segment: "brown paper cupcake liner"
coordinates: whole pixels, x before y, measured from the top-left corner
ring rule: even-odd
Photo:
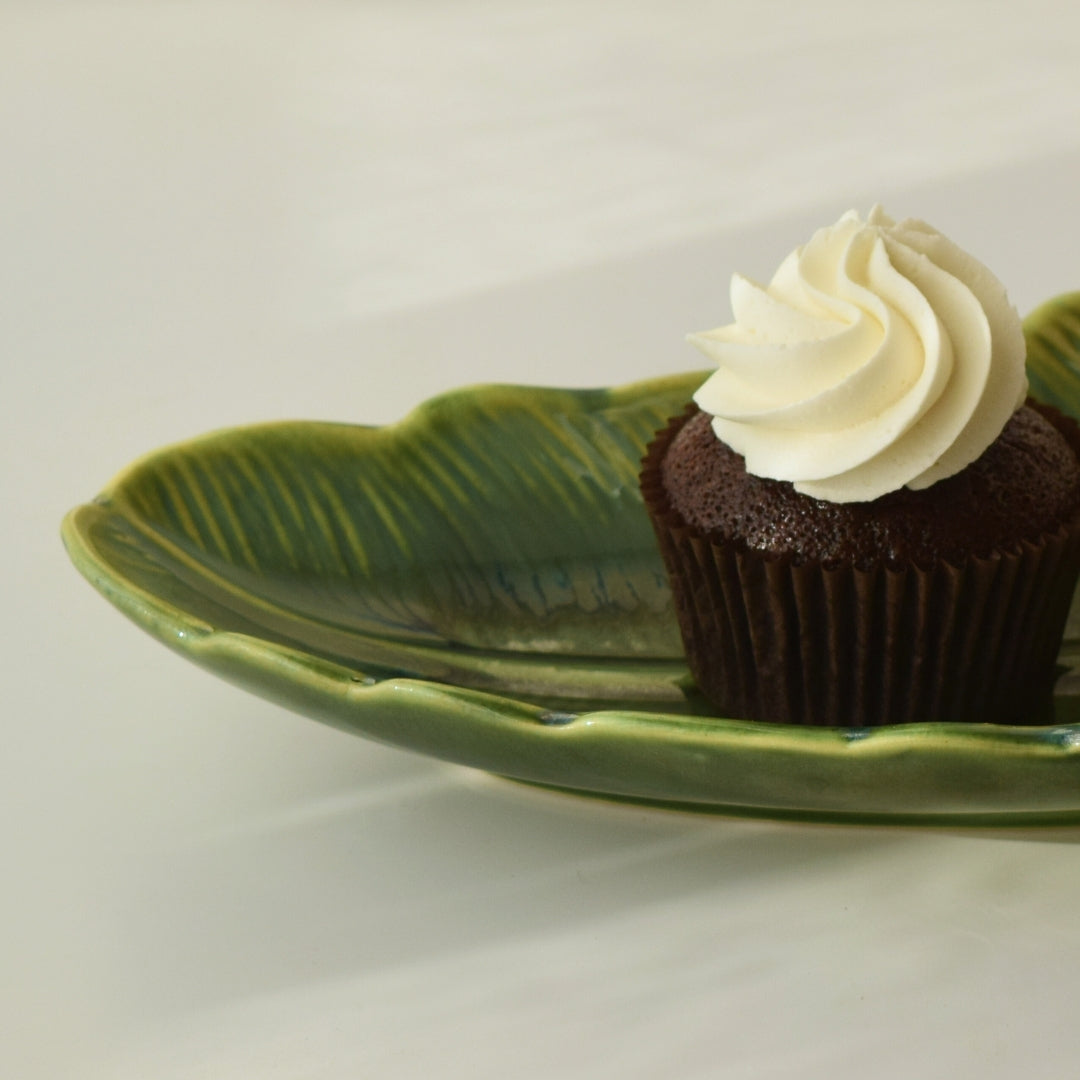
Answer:
[[[763,553],[738,542],[715,542],[686,524],[667,502],[659,466],[677,431],[693,412],[690,408],[656,436],[643,462],[642,489],[669,575],[689,666],[698,687],[722,716],[774,722],[852,727],[922,722],[961,721],[1004,723],[1045,722],[1037,706],[1048,701],[1056,674],[1056,659],[1080,565],[1080,514],[1055,531],[986,556],[972,556],[961,565],[838,567]],[[1080,453],[1080,429],[1059,415],[1050,417]]]

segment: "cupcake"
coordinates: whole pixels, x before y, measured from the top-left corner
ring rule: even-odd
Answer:
[[[1025,345],[1020,321],[1002,286],[987,269],[923,222],[891,220],[876,207],[865,222],[852,211],[786,258],[766,288],[736,274],[730,288],[735,323],[689,338],[718,366],[686,410],[653,439],[643,464],[642,489],[670,578],[688,662],[700,690],[721,715],[766,721],[851,727],[940,721],[1031,722],[1052,691],[1058,648],[1080,566],[1080,428],[1059,414],[1026,402]]]

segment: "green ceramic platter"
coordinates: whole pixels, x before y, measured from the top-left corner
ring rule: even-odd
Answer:
[[[157,452],[130,467],[96,500],[73,511],[64,522],[64,539],[77,568],[113,604],[159,640],[208,669],[286,706],[354,733],[525,781],[612,797],[779,817],[1001,824],[1080,822],[1080,644],[1074,619],[1060,657],[1064,671],[1053,706],[1029,728],[950,723],[849,730],[765,725],[710,716],[686,672],[662,567],[637,490],[638,461],[651,433],[684,404],[704,375],[699,372],[616,389],[580,391],[514,387],[472,387],[429,401],[397,425],[379,429],[313,422],[282,423],[225,431]],[[1080,293],[1040,307],[1026,322],[1032,391],[1039,397],[1080,416]]]

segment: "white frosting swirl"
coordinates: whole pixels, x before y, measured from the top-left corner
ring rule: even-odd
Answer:
[[[852,210],[785,259],[767,288],[734,274],[730,290],[735,323],[688,338],[719,367],[694,396],[699,408],[712,415],[715,435],[745,458],[749,473],[790,482],[803,494],[834,502],[868,501],[902,487],[925,488],[965,468],[993,442],[1026,396],[1025,344],[1020,321],[1000,282],[985,267],[925,223],[910,219],[896,224],[875,206],[865,223]]]

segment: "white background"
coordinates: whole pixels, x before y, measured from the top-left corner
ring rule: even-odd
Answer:
[[[543,794],[334,732],[232,689],[169,654],[114,613],[68,566],[57,537],[60,517],[143,451],[217,427],[287,416],[385,423],[440,389],[485,380],[600,386],[700,366],[682,335],[726,321],[730,271],[766,276],[785,252],[850,206],[927,218],[996,270],[1021,310],[1080,284],[1080,9],[1068,3],[662,2],[98,3],[0,3],[0,382],[4,691],[0,761],[0,1076],[38,1078],[658,1077],[1063,1077],[1075,1071],[1080,957],[1078,830],[1011,832],[807,826],[689,816]]]

